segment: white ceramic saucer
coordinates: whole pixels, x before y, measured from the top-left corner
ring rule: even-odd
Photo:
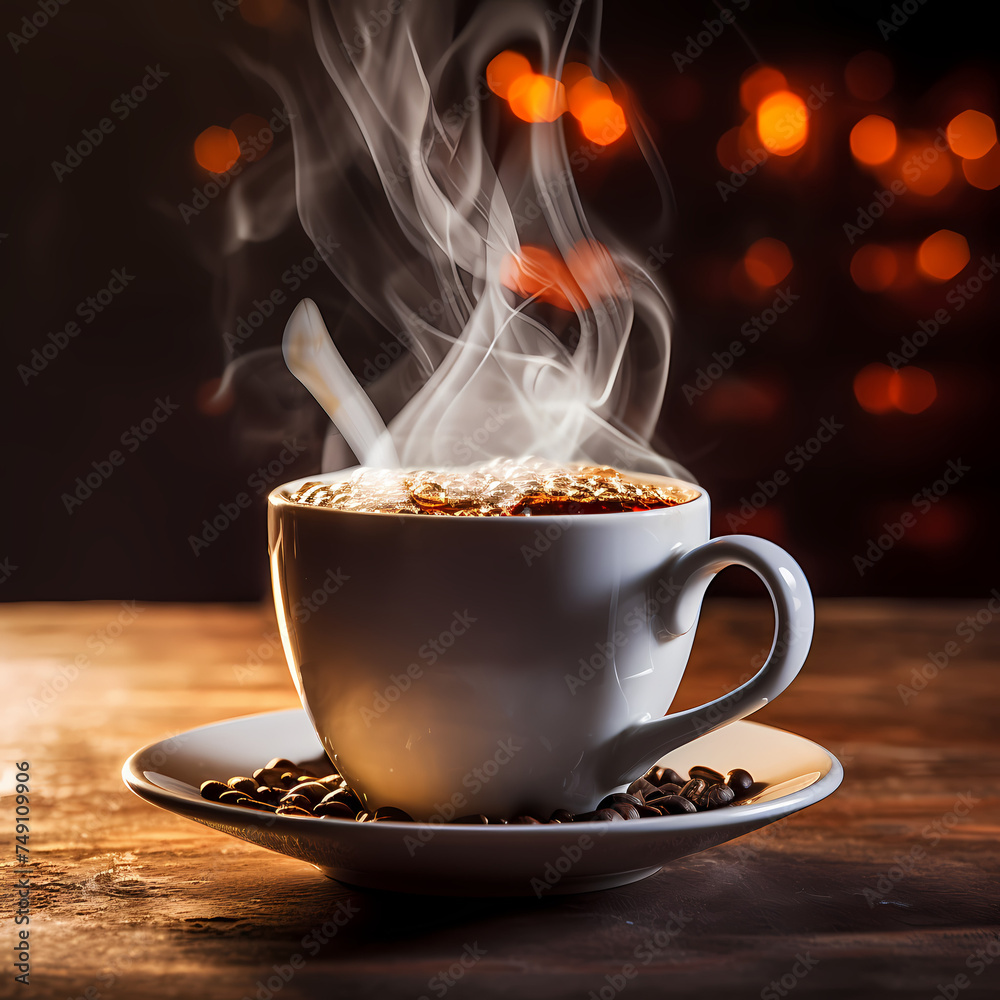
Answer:
[[[791,733],[752,722],[736,722],[669,753],[659,762],[683,772],[700,763],[724,772],[741,766],[769,786],[762,794],[743,803],[708,812],[612,823],[581,823],[526,826],[476,826],[381,822],[376,824],[302,817],[281,817],[204,800],[197,789],[203,780],[250,773],[272,756],[284,756],[301,764],[324,755],[305,713],[300,709],[249,716],[201,727],[136,751],[125,763],[122,777],[133,791],[154,804],[254,844],[308,862],[328,876],[353,886],[427,894],[505,896],[577,893],[619,886],[643,879],[673,861],[729,841],[822,800],[838,787],[844,774],[839,761],[823,747]]]

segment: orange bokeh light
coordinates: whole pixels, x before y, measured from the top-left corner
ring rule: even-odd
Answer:
[[[788,84],[784,75],[778,70],[772,67],[764,65],[756,65],[747,70],[742,76],[739,90],[740,102],[744,109],[751,113],[755,112],[762,101],[775,92],[787,89]]]
[[[623,109],[613,100],[599,100],[590,103],[579,119],[582,133],[591,141],[600,145],[608,145],[622,136],[626,130],[626,122]]]
[[[553,78],[540,74],[529,73],[518,77],[510,84],[507,95],[511,109],[517,117],[527,122],[553,122],[566,110],[566,94],[564,85]]]
[[[563,259],[544,247],[522,245],[519,254],[508,254],[500,266],[500,280],[505,286],[524,298],[534,297],[568,311],[574,310],[574,302],[586,304],[582,291]]]
[[[218,126],[210,126],[200,133],[194,143],[194,155],[198,164],[206,170],[218,174],[228,171],[238,160],[241,152],[238,138],[232,130]]]
[[[906,186],[910,192],[926,197],[932,197],[944,189],[953,178],[952,154],[946,149],[942,152],[935,144],[935,138],[932,134],[909,132],[905,142],[900,141],[890,169]]]
[[[983,156],[976,159],[966,159],[962,161],[962,169],[965,177],[969,184],[981,190],[993,190],[1000,185],[1000,144],[996,144]]]
[[[240,13],[244,20],[255,26],[263,27],[270,26],[282,19],[288,6],[287,0],[240,0],[239,7]]]
[[[805,144],[808,134],[808,110],[804,102],[799,96],[788,90],[782,90],[768,96],[758,105],[756,115],[756,128],[761,141],[768,152],[783,156],[790,155],[798,150]]]
[[[878,101],[893,87],[894,73],[890,60],[880,52],[869,50],[857,54],[847,64],[844,71],[845,83],[850,94],[857,99],[867,101]]]
[[[856,285],[863,290],[875,292],[884,290],[892,285],[899,272],[899,262],[894,251],[887,247],[877,244],[869,244],[860,248],[853,256],[850,266],[850,273]]]
[[[507,99],[511,85],[520,77],[532,75],[531,64],[525,56],[512,50],[505,50],[493,58],[487,66],[486,77],[489,89],[502,98]]]
[[[859,162],[869,165],[884,163],[893,157],[897,147],[897,135],[893,122],[882,116],[872,114],[862,119],[855,125],[850,134],[850,145],[852,153]]]
[[[888,397],[892,405],[902,412],[912,415],[925,411],[937,398],[937,387],[933,375],[925,370],[911,366],[906,366],[893,373],[888,386]]]
[[[571,84],[567,84],[567,102],[569,111],[577,118],[582,120],[592,104],[601,101],[613,101],[612,91],[608,85],[589,75],[580,78]]]
[[[855,397],[863,409],[872,414],[882,414],[894,409],[894,404],[890,395],[890,387],[895,374],[894,370],[884,363],[876,362],[864,367],[854,378],[853,385]]]
[[[787,246],[779,240],[771,238],[762,238],[750,246],[746,252],[743,263],[746,273],[754,283],[761,287],[772,287],[784,279],[793,267],[793,261]]]
[[[966,266],[970,258],[969,246],[965,238],[954,231],[942,229],[928,237],[921,243],[917,253],[918,269],[926,276],[942,282],[955,276]]]
[[[946,132],[948,143],[953,152],[966,159],[977,159],[985,155],[997,142],[997,134],[994,121],[990,116],[975,110],[966,110],[953,118],[947,127]]]

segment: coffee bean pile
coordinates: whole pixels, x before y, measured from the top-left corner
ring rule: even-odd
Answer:
[[[605,797],[592,812],[574,814],[564,809],[556,809],[546,821],[526,814],[509,820],[477,815],[464,816],[451,820],[451,824],[496,825],[533,825],[587,821],[621,821],[711,810],[731,804],[754,794],[763,787],[744,769],[732,769],[726,776],[711,768],[699,765],[691,768],[686,779],[669,767],[655,767],[630,785],[626,793],[614,793]],[[369,812],[341,775],[335,772],[320,777],[309,769],[284,758],[274,758],[250,776],[235,776],[225,782],[209,780],[202,783],[200,790],[203,797],[210,800],[279,815],[351,820],[358,822],[413,822],[412,817],[403,810],[388,805]]]

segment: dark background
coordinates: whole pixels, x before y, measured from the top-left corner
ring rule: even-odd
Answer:
[[[606,4],[602,50],[644,110],[671,177],[676,205],[670,228],[649,238],[671,254],[662,271],[676,305],[675,343],[661,438],[713,496],[716,534],[732,530],[727,520],[828,417],[843,428],[739,530],[772,537],[800,559],[818,595],[985,596],[997,583],[993,563],[996,341],[996,289],[989,283],[921,352],[915,363],[935,376],[939,393],[933,405],[919,414],[868,414],[853,397],[856,372],[890,352],[998,247],[996,192],[977,190],[958,175],[938,197],[905,196],[852,247],[842,229],[882,184],[853,163],[847,139],[854,122],[873,110],[931,134],[967,106],[998,116],[994,40],[978,5],[925,3],[885,40],[876,22],[893,14],[891,3],[823,5],[754,2],[681,74],[672,59],[715,7],[627,1]],[[230,58],[232,46],[260,46],[265,29],[208,2],[96,3],[73,0],[14,53],[9,34],[0,61],[9,75],[4,162],[5,207],[0,218],[4,329],[0,353],[6,514],[0,550],[1,599],[249,600],[266,594],[264,507],[267,488],[316,470],[324,419],[285,383],[246,383],[229,406],[205,403],[226,362],[222,329],[278,285],[280,273],[313,252],[304,234],[287,233],[258,260],[238,299],[220,302],[222,196],[186,224],[177,207],[212,179],[194,160],[191,143],[203,129],[251,113],[269,117],[278,99]],[[823,85],[834,94],[811,121],[810,140],[794,162],[763,165],[724,203],[716,185],[729,177],[716,156],[716,140],[745,117],[737,102],[740,76],[758,60],[778,66],[800,94]],[[784,241],[795,262],[786,282],[800,299],[709,391],[689,405],[681,390],[773,299],[774,289],[755,293],[731,277],[748,245],[766,235]],[[966,236],[973,261],[958,278],[940,284],[917,279],[893,294],[861,291],[850,278],[851,254],[868,239],[912,246],[942,227]],[[51,165],[105,116],[116,97],[158,65],[169,74],[70,174],[57,180]],[[83,502],[68,512],[62,496],[121,445],[121,437],[166,399],[179,408]],[[26,385],[21,367],[76,315],[77,304],[106,286],[115,268],[135,279]],[[951,459],[970,470],[862,575],[853,561],[944,472]],[[896,71],[893,90],[875,105],[852,98],[844,84],[845,62],[864,49],[885,53]],[[645,193],[617,180],[611,166],[589,190],[601,212],[642,219]],[[242,492],[254,500],[218,539],[195,555],[188,539]],[[319,273],[302,292],[317,297],[328,317],[348,304],[332,275]],[[253,347],[277,344],[295,296],[253,334]],[[40,7],[26,0],[5,4],[1,27],[13,32]],[[753,592],[759,585],[735,571],[715,585],[719,592]],[[286,417],[294,417],[297,459],[281,460]],[[276,137],[269,158],[290,154],[288,130]],[[256,471],[278,461],[279,473]]]

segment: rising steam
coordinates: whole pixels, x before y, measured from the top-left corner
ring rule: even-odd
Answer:
[[[665,295],[639,261],[612,233],[594,234],[576,188],[565,122],[518,123],[510,139],[498,143],[498,117],[507,110],[488,90],[484,74],[489,60],[508,45],[534,56],[536,70],[559,79],[571,45],[580,50],[575,11],[554,34],[538,4],[509,0],[481,4],[457,32],[451,0],[396,0],[375,12],[380,0],[310,0],[309,43],[254,68],[275,87],[291,115],[298,215],[313,243],[337,241],[325,261],[357,301],[400,344],[399,359],[363,390],[340,355],[352,330],[337,323],[338,350],[312,300],[301,302],[286,327],[283,350],[289,368],[319,401],[360,464],[435,469],[491,458],[533,455],[561,462],[585,460],[688,478],[688,473],[649,446],[666,387],[671,316]],[[522,243],[548,248],[571,272],[566,311],[515,294],[502,275],[522,255]],[[641,138],[641,125],[630,115],[631,139]]]

